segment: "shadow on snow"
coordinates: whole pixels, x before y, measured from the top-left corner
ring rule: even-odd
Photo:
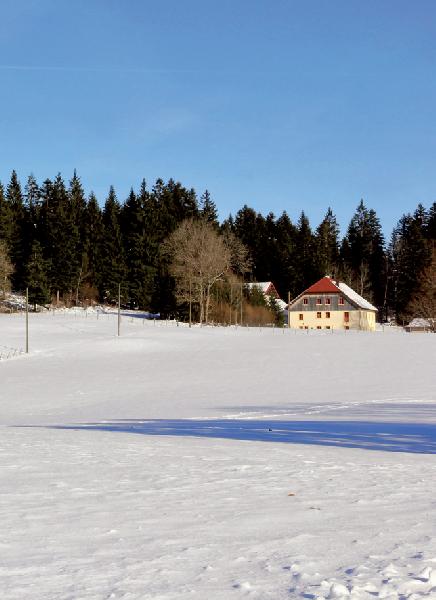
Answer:
[[[176,420],[135,420],[118,420],[68,425],[54,425],[49,428],[61,429],[133,433],[145,435],[195,437],[249,441],[320,445],[392,452],[401,452],[427,454],[436,454],[436,424],[356,421],[312,421],[211,419],[205,420],[184,419]]]

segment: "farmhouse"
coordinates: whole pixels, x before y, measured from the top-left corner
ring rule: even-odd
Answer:
[[[344,283],[334,281],[330,276],[325,276],[307,289],[289,303],[288,312],[288,323],[290,328],[309,329],[340,329],[344,330],[353,329],[375,331],[376,315],[377,309],[361,296]]]

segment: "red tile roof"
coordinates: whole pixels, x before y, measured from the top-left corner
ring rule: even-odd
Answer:
[[[337,293],[341,291],[335,284],[331,278],[327,276],[325,276],[318,281],[307,289],[306,289],[304,293],[314,293],[312,294],[321,293],[319,294],[326,293]]]

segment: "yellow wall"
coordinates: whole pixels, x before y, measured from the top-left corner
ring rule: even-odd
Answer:
[[[290,322],[289,324],[291,328],[302,328],[316,329],[320,326],[323,330],[329,327],[332,329],[345,329],[346,324],[350,329],[354,329],[373,331],[375,330],[375,313],[371,311],[359,310],[349,311],[349,322],[346,323],[344,319],[344,311],[330,311],[330,318],[325,317],[326,311],[321,311],[321,318],[317,318],[317,311],[300,311],[303,316],[303,321],[298,320],[300,312],[296,311],[290,311]]]

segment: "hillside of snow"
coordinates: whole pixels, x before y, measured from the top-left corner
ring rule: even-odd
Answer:
[[[395,330],[375,333],[193,327],[143,320],[140,314],[123,317],[121,338],[116,337],[116,315],[66,311],[30,315],[30,355],[18,353],[24,348],[24,315],[0,315],[0,474],[0,587],[2,599],[115,599],[198,600],[318,598],[395,599],[436,598],[436,335],[408,334]],[[2,347],[18,351],[1,354]]]

